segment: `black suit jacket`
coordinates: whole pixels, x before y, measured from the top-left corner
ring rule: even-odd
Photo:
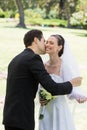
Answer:
[[[62,83],[55,83],[51,78],[45,69],[42,61],[41,57],[33,52],[31,49],[28,48],[14,58],[10,63],[8,67],[7,87],[6,91],[6,95],[4,108],[3,115],[3,124],[9,126],[15,127],[22,128],[26,130],[34,130],[34,100],[38,87],[38,83],[39,83],[47,90],[54,95],[59,95],[68,94],[71,92],[72,88],[72,86],[70,82]]]

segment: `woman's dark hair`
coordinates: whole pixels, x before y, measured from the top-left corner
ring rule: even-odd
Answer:
[[[23,40],[24,40],[25,47],[27,48],[27,47],[32,45],[32,41],[33,42],[35,37],[37,37],[40,41],[43,35],[42,31],[35,29],[36,30],[31,30],[26,33]]]
[[[62,45],[62,49],[59,51],[58,55],[60,58],[63,53],[64,49],[64,45],[65,41],[63,37],[61,35],[55,34],[57,35],[50,35],[56,38],[57,40],[58,46]]]

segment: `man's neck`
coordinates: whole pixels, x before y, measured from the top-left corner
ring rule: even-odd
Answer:
[[[29,46],[26,48],[30,48],[34,53],[39,54],[37,48],[34,46]]]

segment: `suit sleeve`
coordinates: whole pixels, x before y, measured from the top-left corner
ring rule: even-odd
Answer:
[[[39,55],[35,55],[31,60],[30,62],[29,60],[29,68],[32,74],[37,81],[49,92],[53,95],[63,95],[71,93],[72,89],[72,86],[70,82],[69,81],[62,83],[57,83],[54,81],[53,81],[51,77],[47,72],[42,61],[42,60]]]

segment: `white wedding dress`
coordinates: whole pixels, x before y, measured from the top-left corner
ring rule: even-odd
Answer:
[[[69,108],[67,103],[66,96],[64,95],[60,96],[62,95],[58,96],[50,101],[49,103],[48,101],[48,104],[42,107],[40,107],[40,113],[43,113],[44,117],[43,119],[39,120],[39,130],[75,130],[75,126],[74,125],[72,116]],[[59,82],[63,82],[63,81],[62,77],[54,74],[51,74],[52,79],[56,82],[58,83]]]
[[[75,127],[72,115],[68,105],[67,100],[66,98],[68,97],[70,99],[75,99],[82,98],[86,97],[87,99],[87,94],[84,93],[80,88],[81,87],[74,87],[71,93],[67,95],[62,95],[62,96],[60,95],[48,102],[48,104],[42,107],[41,105],[39,114],[43,114],[44,116],[44,118],[43,119],[39,119],[39,130],[76,130]],[[79,70],[75,60],[71,52],[69,47],[66,42],[64,49],[64,52],[62,58],[62,62],[60,70],[60,76],[53,74],[51,74],[52,79],[56,82],[58,83],[60,82],[64,82],[69,81],[73,78],[80,76]],[[42,87],[41,85],[40,87]]]
[[[70,99],[82,98],[87,97],[87,94],[84,94],[80,88],[81,87],[76,87],[72,90],[71,94],[65,95],[61,95],[55,96],[57,97],[48,102],[48,104],[42,107],[42,105],[40,108],[39,115],[42,114],[44,115],[44,118],[43,119],[39,119],[39,130],[76,130],[75,127],[73,119],[69,106],[68,107],[67,96]],[[53,74],[51,74],[52,79],[56,82],[58,83],[68,81],[73,78],[79,76],[78,72],[76,72],[77,70],[74,71],[72,66],[69,66],[65,63],[67,62],[62,62],[60,70],[60,76]],[[41,84],[40,87],[42,87]]]

